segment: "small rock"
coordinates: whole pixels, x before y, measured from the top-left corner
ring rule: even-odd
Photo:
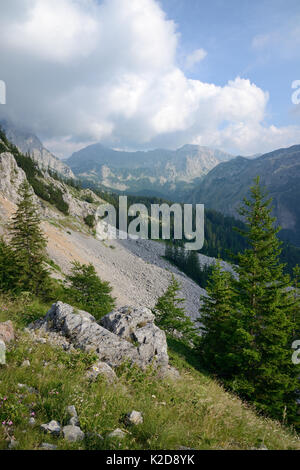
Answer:
[[[21,366],[24,367],[29,367],[30,365],[30,361],[28,360],[24,360]]]
[[[73,406],[68,406],[66,409],[67,414],[70,416],[69,425],[74,426],[79,426],[79,420],[77,412],[75,406],[71,405]]]
[[[58,422],[54,420],[53,420],[47,424],[43,424],[42,423],[41,428],[45,433],[49,433],[55,436],[59,436],[61,431],[61,428]]]
[[[8,447],[9,449],[13,449],[17,447],[18,445],[18,441],[15,439],[11,439],[9,444]]]
[[[34,417],[30,417],[32,418],[29,418],[28,422],[30,426],[34,426],[36,423],[36,421]]]
[[[124,439],[126,435],[126,433],[125,432],[118,428],[116,429],[110,433],[108,434],[108,438],[115,438]]]
[[[0,365],[5,365],[6,363],[6,346],[4,341],[2,340],[0,340]]]
[[[57,448],[57,446],[52,444],[47,443],[43,443],[40,445],[40,449],[47,450],[56,450]]]
[[[99,375],[101,375],[105,377],[107,381],[111,384],[117,381],[117,376],[112,368],[107,364],[101,361],[99,361],[88,371],[86,375],[89,380],[96,380]]]
[[[82,431],[78,426],[68,425],[63,428],[63,433],[64,439],[65,439],[70,442],[74,442],[81,441],[84,439],[85,435]]]
[[[180,378],[180,374],[178,370],[174,367],[168,365],[168,366],[160,368],[157,374],[158,378],[160,379],[164,379],[177,380]]]
[[[15,337],[13,325],[11,321],[7,321],[7,322],[0,323],[0,340],[7,344],[8,343],[12,341],[14,341]]]
[[[143,423],[143,418],[142,413],[134,410],[132,412],[127,414],[125,420],[126,425],[139,425]]]

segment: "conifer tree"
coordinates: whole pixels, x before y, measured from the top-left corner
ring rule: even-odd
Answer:
[[[115,304],[114,298],[111,295],[112,288],[107,281],[103,281],[99,278],[93,265],[91,264],[81,264],[78,262],[74,262],[72,268],[72,273],[66,278],[69,282],[69,286],[65,288],[66,300],[79,308],[87,311],[99,319],[109,312],[114,308]]]
[[[30,186],[26,180],[19,188],[20,199],[17,206],[17,210],[12,219],[9,229],[11,236],[10,245],[15,254],[17,277],[17,285],[19,289],[31,292],[38,295],[43,294],[47,289],[47,285],[49,281],[49,274],[45,267],[46,259],[46,254],[45,250],[47,243],[46,239],[41,229],[41,220],[39,216],[38,210],[34,201]]]
[[[166,291],[158,300],[153,312],[156,318],[156,324],[171,335],[178,333],[182,333],[182,340],[188,342],[196,340],[196,329],[194,324],[186,314],[184,309],[181,305],[184,300],[183,298],[179,298],[178,295],[180,288],[180,284],[172,274],[172,280]]]
[[[6,292],[11,291],[16,291],[16,276],[17,274],[16,269],[16,265],[15,254],[9,246],[4,240],[3,238],[0,238],[0,291]]]
[[[232,286],[233,280],[231,273],[223,271],[219,261],[218,261],[211,269],[210,277],[206,287],[207,295],[201,297],[202,305],[200,310],[201,314],[199,321],[201,325],[200,329],[202,333],[200,344],[201,360],[205,365],[207,369],[225,379],[231,378],[239,370],[238,367],[241,359],[240,354],[240,345],[246,332],[243,329],[238,317],[234,313],[234,295]]]
[[[291,343],[294,325],[291,319],[291,311],[295,305],[289,289],[290,283],[290,278],[282,272],[284,267],[280,262],[281,244],[277,237],[280,228],[275,225],[276,220],[272,215],[271,199],[267,198],[265,193],[260,186],[259,178],[256,178],[254,185],[251,189],[251,200],[244,199],[244,204],[239,211],[240,215],[244,217],[246,224],[246,231],[239,231],[245,238],[249,247],[242,253],[238,255],[238,266],[237,270],[239,277],[234,283],[236,301],[234,313],[243,327],[245,334],[244,340],[241,345],[239,370],[237,376],[232,378],[232,386],[243,397],[254,402],[260,409],[279,419],[287,419],[291,422],[295,422],[296,414],[296,390],[298,386],[297,377],[299,370],[291,361]]]

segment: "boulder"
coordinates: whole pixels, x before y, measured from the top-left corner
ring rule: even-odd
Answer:
[[[86,375],[88,379],[92,381],[97,379],[99,375],[104,377],[107,381],[107,382],[111,384],[117,381],[117,376],[113,369],[107,364],[101,361],[100,361],[93,365],[91,369],[89,369]]]
[[[123,307],[110,313],[101,319],[101,325],[113,333],[130,342],[136,344],[142,367],[152,364],[162,367],[166,367],[168,363],[167,345],[166,336],[164,332],[154,324],[155,315],[147,308],[138,308],[134,309],[129,307]]]
[[[85,435],[82,431],[78,426],[70,425],[63,427],[63,433],[64,439],[68,441],[69,442],[74,442],[81,441],[84,439]]]
[[[8,322],[4,322],[0,323],[0,340],[7,344],[11,342],[12,341],[14,341],[15,337],[14,329],[13,325],[11,321],[6,321]]]
[[[53,420],[46,424],[42,424],[40,429],[46,433],[49,433],[54,436],[59,436],[61,431],[61,428],[58,422]]]

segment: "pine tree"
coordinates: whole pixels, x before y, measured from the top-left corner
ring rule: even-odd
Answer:
[[[180,284],[172,274],[172,280],[166,291],[158,300],[153,312],[156,318],[156,324],[171,335],[179,333],[182,335],[182,339],[188,342],[196,340],[196,329],[194,324],[186,314],[184,309],[181,305],[184,299],[177,296],[180,289]]]
[[[46,259],[46,254],[45,250],[47,243],[46,239],[40,227],[41,222],[36,205],[34,202],[30,186],[26,180],[19,189],[20,199],[17,206],[17,210],[12,219],[9,229],[11,236],[10,245],[15,254],[17,277],[17,283],[18,288],[24,291],[29,291],[37,295],[44,294],[48,287],[49,275],[45,267]]]
[[[295,422],[296,412],[296,390],[298,386],[297,377],[299,371],[291,361],[291,344],[294,324],[291,319],[291,313],[294,303],[289,289],[290,279],[288,275],[284,275],[283,270],[284,266],[280,263],[281,243],[276,236],[281,228],[275,226],[276,219],[271,216],[272,209],[271,202],[261,188],[257,177],[254,185],[251,189],[251,200],[244,199],[244,203],[239,212],[245,219],[247,230],[240,232],[245,238],[249,247],[242,253],[238,255],[238,272],[239,278],[234,284],[237,301],[234,314],[238,317],[247,336],[242,344],[240,355],[241,359],[237,376],[232,378],[231,382],[234,389],[245,398],[252,401],[262,410],[279,419],[287,419],[291,422]]]
[[[111,295],[112,289],[108,282],[103,281],[99,278],[93,265],[91,264],[81,264],[78,262],[74,262],[72,268],[72,272],[67,278],[69,285],[65,290],[66,300],[81,309],[83,309],[94,315],[96,319],[99,319],[109,312],[114,308],[115,304],[114,298]]]

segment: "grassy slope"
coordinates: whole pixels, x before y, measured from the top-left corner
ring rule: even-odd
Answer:
[[[0,426],[0,449],[7,449],[7,432],[15,436],[21,449],[37,449],[42,442],[54,443],[61,449],[177,449],[180,445],[198,449],[249,449],[264,444],[269,449],[300,449],[300,439],[276,422],[258,416],[237,398],[225,392],[216,382],[194,367],[197,363],[196,358],[178,342],[170,341],[170,362],[180,370],[182,378],[176,382],[160,381],[150,371],[145,374],[138,370],[124,366],[117,371],[120,381],[115,385],[109,385],[100,377],[96,383],[89,384],[84,377],[85,372],[95,358],[81,352],[70,354],[46,344],[33,344],[29,336],[23,329],[27,322],[46,312],[48,306],[24,299],[12,302],[5,298],[0,298],[0,322],[11,318],[17,328],[17,342],[12,345],[8,354],[8,367],[0,369],[0,421],[14,421],[11,427]],[[53,419],[67,425],[65,407],[72,404],[76,406],[83,431],[100,433],[104,437],[118,426],[128,432],[125,441],[90,438],[79,444],[68,444],[61,438],[52,438],[41,433],[38,426]],[[144,424],[127,430],[122,421],[125,414],[134,409],[144,412]],[[17,387],[20,382],[36,389],[36,394]],[[31,412],[36,414],[36,426],[30,428],[28,421]],[[25,358],[30,360],[30,367],[21,366]]]

